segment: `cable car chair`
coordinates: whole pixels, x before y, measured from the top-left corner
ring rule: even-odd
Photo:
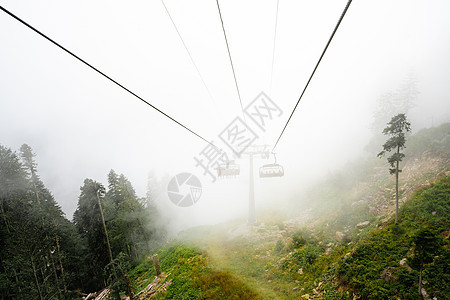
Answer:
[[[236,176],[240,174],[240,166],[233,161],[230,161],[230,162],[223,164],[219,165],[217,168],[217,173],[219,178],[227,177]]]
[[[271,164],[267,164],[262,166],[259,170],[259,174],[260,178],[279,177],[285,176],[284,175],[284,169],[281,165],[276,163],[276,157],[274,153],[275,163]]]

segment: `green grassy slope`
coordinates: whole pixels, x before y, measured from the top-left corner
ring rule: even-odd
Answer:
[[[164,281],[172,280],[166,291],[158,292],[159,299],[255,299],[418,299],[418,271],[410,267],[414,250],[413,236],[421,229],[428,228],[442,241],[433,262],[425,266],[423,288],[431,298],[450,299],[449,281],[450,185],[450,123],[436,128],[422,130],[408,139],[406,158],[402,166],[403,170],[400,177],[401,205],[398,225],[393,224],[394,192],[394,179],[389,174],[385,161],[372,158],[347,166],[346,170],[331,175],[310,190],[306,196],[309,201],[301,208],[292,207],[294,214],[287,218],[273,211],[261,215],[259,225],[247,226],[244,219],[213,226],[206,226],[190,229],[180,235],[180,240],[189,240],[191,246],[174,246],[160,251],[162,271],[170,274]],[[152,263],[148,259],[133,271],[132,276],[136,292],[154,279]]]
[[[210,263],[208,255],[197,247],[179,244],[175,244],[159,251],[160,263],[161,269],[164,273],[163,281],[169,283],[166,289],[160,289],[157,293],[153,295],[156,299],[259,299],[258,295],[254,292],[245,284],[226,271],[218,270]],[[130,273],[130,278],[133,283],[133,288],[136,294],[143,289],[153,281],[156,275],[152,260],[149,258],[145,260]],[[145,297],[138,297],[138,299],[148,299]]]
[[[430,296],[445,299],[450,297],[450,254],[448,237],[450,226],[450,176],[445,176],[432,185],[416,192],[412,198],[404,204],[400,211],[398,224],[393,224],[391,219],[387,224],[370,231],[365,238],[360,240],[351,250],[351,254],[345,258],[336,261],[336,280],[342,286],[365,299],[414,299],[418,298],[418,284],[419,272],[410,268],[414,250],[413,237],[416,232],[423,228],[427,228],[440,238],[442,246],[436,250],[436,256],[433,262],[425,267],[425,271],[423,277],[426,283],[424,288]]]

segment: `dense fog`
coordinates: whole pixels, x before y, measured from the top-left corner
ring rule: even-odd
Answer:
[[[248,208],[249,160],[245,154],[235,160],[240,166],[240,175],[235,178],[213,180],[195,161],[208,144],[104,78],[2,11],[0,18],[0,144],[17,151],[24,142],[33,147],[41,178],[69,219],[75,211],[83,179],[89,178],[106,184],[108,172],[112,169],[127,176],[140,197],[145,197],[149,188],[154,192],[155,203],[170,221],[169,227],[175,231],[202,224],[213,224],[235,218],[246,218]],[[354,1],[333,40],[275,150],[278,163],[284,165],[285,177],[260,179],[257,172],[261,165],[275,162],[273,155],[267,160],[254,156],[255,195],[257,210],[290,200],[321,177],[359,158],[376,155],[381,145],[367,146],[394,113],[406,112],[414,132],[450,121],[450,46],[449,1],[400,1]],[[203,84],[161,2],[136,1],[127,5],[105,1],[47,1],[43,2],[3,0],[1,5],[189,128],[233,156],[231,151],[219,136],[236,117],[243,117],[215,1],[165,2],[208,89]],[[330,36],[346,2],[323,0],[314,2],[279,1],[277,31],[274,37],[276,1],[222,1],[222,13],[243,107],[247,107],[263,91],[281,110],[261,130],[247,115],[246,122],[259,137],[252,144],[274,145],[291,113]],[[195,174],[202,183],[202,194],[195,206],[177,207],[167,197],[167,184],[172,177],[183,172]]]

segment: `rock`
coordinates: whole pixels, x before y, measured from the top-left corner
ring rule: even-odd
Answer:
[[[382,272],[381,277],[385,279],[388,283],[391,283],[397,280],[398,278],[399,277],[395,274],[396,270],[394,268],[390,267],[388,267]]]
[[[434,211],[433,210],[432,215],[436,215],[436,213],[438,212]]]
[[[335,235],[337,240],[340,242],[346,243],[350,241],[350,237],[348,235],[341,232],[337,231]]]
[[[301,289],[297,286],[292,289],[293,291],[297,291]]]
[[[365,222],[358,223],[356,226],[357,229],[362,229],[368,226],[370,223],[369,221],[363,221]]]
[[[448,231],[445,231],[441,233],[440,232],[440,236],[441,236],[445,239],[449,239],[450,235],[450,230],[446,230]]]
[[[351,252],[349,252],[345,254],[343,258],[346,259],[351,256]]]
[[[421,289],[421,293],[422,295],[424,300],[431,300],[430,296],[429,295],[424,288]]]

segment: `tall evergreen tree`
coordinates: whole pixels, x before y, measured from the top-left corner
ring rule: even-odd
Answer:
[[[25,221],[30,207],[27,197],[27,183],[25,171],[16,154],[10,149],[0,145],[0,209],[2,226],[0,226],[0,271],[0,292],[1,298],[11,298],[18,297],[20,292],[25,292],[23,282],[32,282],[30,276],[31,273],[28,262],[17,250],[23,249],[22,239],[18,237],[25,232],[19,227],[25,225]],[[33,288],[28,287],[30,293],[34,292]]]
[[[77,274],[80,266],[73,263],[74,258],[78,256],[76,244],[80,248],[73,224],[66,219],[50,193],[39,179],[37,168],[31,148],[23,146],[21,153],[22,163],[16,153],[0,145],[0,209],[2,226],[0,226],[0,255],[1,259],[0,268],[0,298],[61,298],[72,289],[80,287],[80,281]]]
[[[108,229],[111,234],[112,247],[115,255],[117,255],[121,252],[126,253],[131,259],[135,260],[149,251],[149,243],[150,235],[146,226],[148,219],[144,212],[144,207],[141,200],[138,197],[130,181],[122,174],[118,175],[112,169],[108,175],[108,185],[109,189],[106,194],[105,205],[108,211],[107,214],[109,216]]]
[[[411,131],[411,126],[407,119],[405,114],[398,114],[392,118],[387,127],[383,130],[383,134],[390,136],[388,140],[383,144],[383,149],[378,155],[378,157],[382,157],[388,152],[395,151],[392,155],[387,158],[389,164],[391,168],[389,170],[390,174],[395,174],[396,178],[396,199],[395,220],[396,224],[398,220],[398,182],[399,174],[401,171],[399,168],[399,164],[406,155],[399,151],[405,148],[406,139],[405,134]]]
[[[104,286],[106,279],[103,272],[105,266],[110,263],[112,258],[108,249],[110,249],[107,233],[105,229],[100,197],[104,195],[105,191],[103,185],[91,179],[84,179],[84,185],[80,188],[81,192],[78,201],[78,205],[73,218],[75,225],[79,232],[87,241],[89,250],[88,252],[87,263],[91,266],[90,275],[88,286],[91,290],[96,290]]]

